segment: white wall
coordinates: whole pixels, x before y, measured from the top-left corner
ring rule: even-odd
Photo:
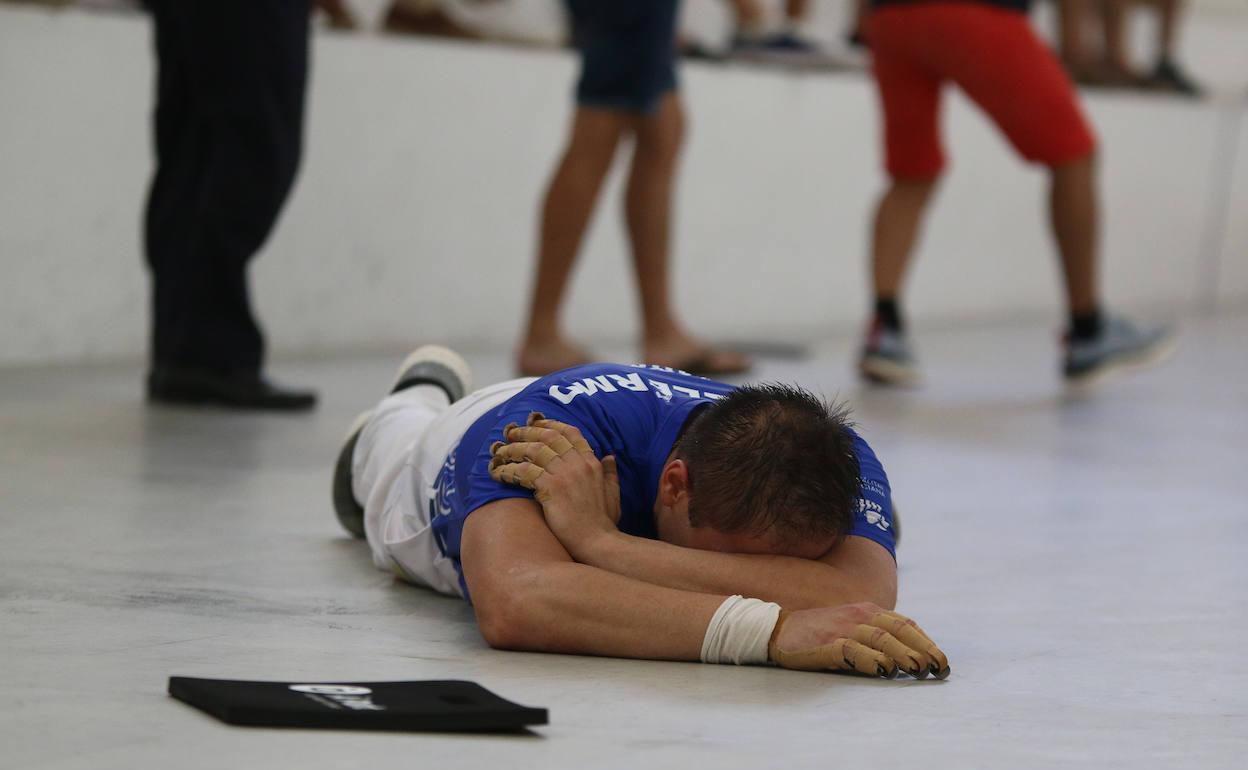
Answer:
[[[1228,192],[1223,198],[1225,204],[1222,220],[1222,239],[1213,241],[1219,255],[1217,271],[1212,280],[1221,304],[1243,303],[1248,295],[1248,227],[1248,113],[1241,111],[1231,129],[1226,132],[1231,138],[1228,142],[1232,149],[1227,153],[1234,158],[1228,165],[1229,171],[1224,175],[1228,182]]]
[[[428,339],[508,344],[524,310],[537,201],[561,142],[574,70],[572,58],[559,52],[331,35],[317,37],[305,170],[278,231],[254,269],[256,300],[276,350],[299,351],[405,344]],[[150,164],[148,123],[152,73],[148,29],[140,17],[70,13],[59,15],[0,7],[0,364],[136,357],[145,349],[147,286],[140,259],[139,216]],[[864,311],[866,217],[879,185],[874,94],[861,74],[797,76],[743,68],[685,68],[693,133],[682,177],[677,255],[678,288],[687,317],[699,330],[718,337],[814,337],[837,325],[858,323]],[[1192,104],[1167,97],[1090,94],[1086,102],[1105,144],[1106,270],[1110,298],[1117,304],[1162,313],[1218,298],[1224,305],[1248,301],[1248,128],[1242,101]],[[914,314],[929,321],[1056,313],[1059,306],[1054,262],[1043,217],[1044,177],[1020,166],[988,123],[958,97],[945,118],[953,166],[930,222],[911,293]],[[633,333],[635,318],[617,207],[617,178],[594,227],[574,289],[568,318],[584,338],[619,339]]]

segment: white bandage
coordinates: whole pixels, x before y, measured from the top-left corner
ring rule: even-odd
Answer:
[[[727,598],[719,607],[708,625],[704,638],[701,653],[702,663],[762,664],[768,662],[768,644],[781,610],[779,605],[735,595]]]

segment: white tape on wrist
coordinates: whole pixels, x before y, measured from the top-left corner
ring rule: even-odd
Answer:
[[[719,607],[708,625],[704,638],[701,653],[701,660],[705,663],[761,664],[768,662],[768,644],[781,610],[780,605],[735,595],[727,598]]]

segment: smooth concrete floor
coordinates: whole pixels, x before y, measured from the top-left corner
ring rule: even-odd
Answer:
[[[850,339],[827,342],[807,361],[763,361],[757,378],[791,380],[853,400],[861,426],[887,465],[905,520],[899,609],[917,618],[950,655],[954,673],[947,682],[881,681],[776,670],[498,652],[484,646],[467,605],[396,582],[370,566],[365,546],[340,533],[328,503],[329,469],[345,424],[382,392],[400,355],[275,364],[277,373],[322,387],[325,402],[314,416],[286,417],[145,408],[138,396],[140,374],[130,367],[6,370],[0,381],[0,768],[479,767],[592,768],[881,767],[932,768],[1124,767],[1243,768],[1248,744],[1248,315],[1186,322],[1181,350],[1167,366],[1111,384],[1089,399],[1066,399],[1055,374],[1054,333],[1041,327],[931,332],[918,336],[930,378],[924,390],[900,393],[864,392],[849,374]],[[316,681],[469,678],[519,702],[550,708],[551,724],[520,736],[381,734],[230,728],[164,695],[169,675]],[[506,375],[505,355],[472,355],[482,382]]]

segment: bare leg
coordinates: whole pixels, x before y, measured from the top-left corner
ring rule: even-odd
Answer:
[[[937,180],[894,180],[879,202],[874,221],[872,250],[873,286],[877,299],[896,299],[902,287],[912,251],[917,240],[923,214],[935,189]]]
[[[332,28],[343,30],[354,30],[358,28],[358,23],[350,8],[344,0],[317,0],[316,5],[327,17]]]
[[[1058,0],[1059,18],[1059,45],[1061,58],[1068,70],[1075,74],[1080,74],[1091,66],[1092,57],[1088,50],[1085,34],[1085,29],[1089,13],[1088,0]]]
[[[1159,17],[1156,61],[1149,84],[1154,87],[1189,96],[1200,96],[1203,90],[1178,64],[1175,58],[1175,44],[1183,0],[1159,0],[1158,13]]]
[[[811,4],[809,0],[786,0],[785,9],[786,18],[792,22],[798,22],[805,21],[809,16],[809,12]]]
[[[811,14],[811,0],[786,0],[784,10],[785,15],[784,26],[785,34],[796,41],[803,42],[810,37],[808,26]]]
[[[733,0],[732,4],[734,8],[736,23],[736,29],[735,34],[737,38],[753,40],[762,36],[765,30],[765,12],[759,0]]]
[[[873,383],[906,386],[918,385],[922,378],[913,354],[904,335],[904,324],[898,296],[902,288],[907,268],[918,238],[923,216],[938,181],[933,178],[924,180],[894,179],[878,203],[874,223],[872,241],[872,276],[875,303],[859,363],[860,372],[866,380]]]
[[[526,336],[518,355],[518,368],[523,374],[539,375],[588,361],[590,356],[563,338],[559,325],[559,314],[573,265],[603,182],[611,166],[619,142],[632,116],[622,112],[580,107],[576,111],[568,145],[548,189],[542,210],[538,263]]]
[[[853,9],[848,34],[850,41],[856,45],[860,45],[865,41],[863,27],[867,15],[870,9],[869,6],[870,0],[853,0]]]
[[[1051,169],[1050,207],[1051,221],[1061,260],[1066,285],[1069,309],[1072,315],[1085,315],[1097,310],[1099,294],[1098,281],[1098,252],[1099,218],[1096,185],[1096,160],[1095,155]]]
[[[762,24],[764,16],[764,12],[759,0],[731,0],[733,5],[738,24],[742,26]]]
[[[1158,0],[1158,11],[1159,19],[1158,26],[1157,59],[1161,61],[1173,61],[1175,40],[1183,3],[1182,0]]]
[[[640,292],[644,338],[647,342],[682,335],[671,304],[669,277],[670,230],[676,169],[684,130],[683,106],[676,93],[668,93],[654,115],[638,118],[636,142],[625,199],[625,217],[632,248],[636,276]]]
[[[390,33],[434,36],[461,39],[481,39],[480,35],[458,23],[446,13],[439,3],[431,5],[421,0],[393,0],[381,23],[383,30]],[[344,2],[344,0],[332,0],[332,2]]]
[[[1105,51],[1105,60],[1111,77],[1129,81],[1137,77],[1131,65],[1127,42],[1128,34],[1127,27],[1129,7],[1128,0],[1102,0],[1103,16],[1103,28]]]
[[[702,358],[709,369],[737,369],[749,365],[742,357],[727,353],[708,353],[706,346],[689,335],[677,319],[672,305],[670,281],[670,236],[675,180],[685,122],[682,102],[677,92],[668,92],[653,115],[637,117],[636,144],[626,192],[625,214],[641,301],[644,355],[647,362],[671,366],[688,365],[689,361]]]
[[[1139,84],[1138,74],[1131,68],[1127,45],[1126,25],[1128,0],[1058,0],[1059,16],[1059,47],[1063,64],[1075,82],[1100,86],[1126,86]],[[1089,43],[1090,27],[1095,27],[1100,34],[1100,45]]]

